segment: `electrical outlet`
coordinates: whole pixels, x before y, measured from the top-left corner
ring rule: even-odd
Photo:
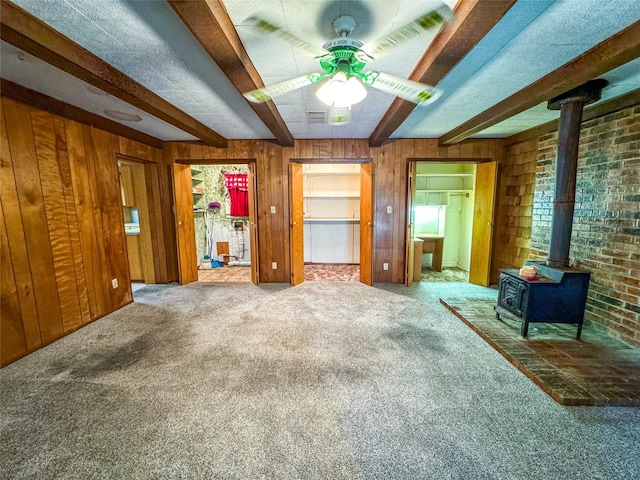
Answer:
[[[392,206],[387,206],[387,214],[391,214],[393,213],[393,209]]]
[[[277,213],[276,212],[276,206],[272,205],[271,207],[270,205],[270,212],[273,214]]]
[[[111,282],[112,286],[113,290],[114,289],[118,288],[118,282],[117,278],[113,278]]]
[[[272,262],[272,269],[275,270],[277,269],[277,262]]]
[[[387,263],[383,263],[383,270],[387,271],[388,269],[389,271],[389,264]]]

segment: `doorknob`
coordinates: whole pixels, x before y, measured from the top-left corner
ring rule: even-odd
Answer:
[[[373,224],[370,222],[368,222],[367,225],[370,226]]]
[[[178,225],[182,225],[182,222],[180,221],[179,220]]]

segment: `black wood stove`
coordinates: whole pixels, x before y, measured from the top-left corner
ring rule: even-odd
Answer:
[[[498,303],[495,308],[497,319],[502,314],[512,314],[522,320],[521,335],[527,338],[529,323],[554,323],[577,324],[577,333],[576,338],[580,339],[590,276],[590,272],[571,267],[552,268],[541,263],[525,262],[529,265],[535,265],[538,269],[537,279],[531,280],[519,275],[519,269],[504,269],[500,271]]]
[[[556,159],[555,187],[550,237],[549,256],[546,262],[526,262],[527,265],[535,265],[538,269],[538,275],[529,279],[519,275],[518,269],[504,269],[500,271],[498,303],[495,308],[497,319],[502,314],[511,313],[522,320],[521,332],[523,337],[527,337],[529,322],[578,324],[577,338],[580,339],[590,276],[589,272],[569,266],[569,255],[575,200],[578,149],[582,113],[584,105],[600,100],[602,89],[609,83],[605,80],[592,80],[549,101],[548,108],[561,111],[558,127],[558,145]]]

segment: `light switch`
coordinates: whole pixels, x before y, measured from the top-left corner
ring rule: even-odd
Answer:
[[[271,207],[270,205],[270,211],[272,214],[276,213],[276,206],[272,205]]]
[[[392,206],[387,206],[387,212],[388,214],[392,214],[393,213],[393,209]]]

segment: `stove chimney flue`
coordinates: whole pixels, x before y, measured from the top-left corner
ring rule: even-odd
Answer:
[[[584,106],[599,100],[601,96],[602,89],[608,85],[608,81],[601,79],[590,81],[548,101],[547,109],[560,110],[560,115],[558,129],[558,143],[556,159],[555,188],[549,250],[547,265],[554,267],[569,267],[569,256],[575,200],[578,151],[582,114]]]

